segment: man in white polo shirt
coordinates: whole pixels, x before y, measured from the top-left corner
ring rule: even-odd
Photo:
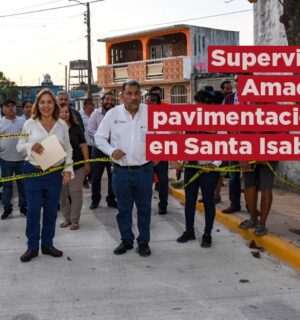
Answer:
[[[19,154],[16,149],[18,138],[8,138],[6,139],[1,139],[0,148],[0,164],[3,179],[5,177],[22,174],[24,163],[24,156]],[[9,99],[9,100],[4,101],[2,109],[4,116],[0,120],[0,134],[2,135],[21,134],[25,119],[16,115],[16,105],[15,101]],[[12,214],[13,208],[12,203],[13,187],[12,182],[5,182],[3,184],[2,203],[4,208],[4,212],[1,216],[2,220],[6,219]],[[17,184],[19,199],[20,212],[25,215],[27,214],[24,186],[22,180],[17,180]]]
[[[152,162],[146,160],[146,151],[145,140],[148,127],[147,114],[148,108],[146,104],[141,103],[141,92],[139,83],[134,80],[127,80],[122,86],[121,99],[124,103],[109,110],[102,121],[95,135],[95,142],[98,148],[113,158],[113,170],[112,183],[118,204],[118,209],[117,220],[122,242],[113,252],[117,255],[123,254],[128,250],[133,248],[134,235],[132,231],[132,215],[133,205],[135,204],[137,208],[137,221],[139,233],[137,239],[138,245],[137,252],[142,256],[149,256],[151,252],[149,247],[150,235],[151,208],[152,190],[153,168]]]

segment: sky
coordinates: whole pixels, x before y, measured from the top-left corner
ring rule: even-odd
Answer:
[[[72,60],[87,59],[86,23],[84,25],[84,13],[87,7],[72,0],[11,0],[6,1],[0,12],[0,71],[4,72],[5,76],[19,85],[38,85],[43,79],[43,75],[49,73],[54,84],[65,85],[65,66]],[[97,80],[96,66],[106,64],[104,44],[96,41],[101,38],[121,35],[143,30],[177,24],[187,24],[236,31],[240,31],[240,45],[253,45],[253,5],[246,0],[115,0],[105,0],[90,4],[91,18],[92,62],[94,80]],[[15,16],[8,16],[13,14],[72,5],[77,5],[67,8]],[[247,12],[232,13],[245,10]],[[86,0],[79,1],[85,4]],[[215,15],[215,17],[206,17]]]

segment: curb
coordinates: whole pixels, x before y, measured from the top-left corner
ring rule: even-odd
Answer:
[[[216,208],[216,215],[215,219],[224,225],[232,231],[239,234],[244,238],[248,240],[254,240],[257,245],[258,246],[263,248],[274,256],[281,260],[285,262],[294,268],[300,271],[300,248],[293,244],[287,240],[271,234],[261,237],[256,236],[249,230],[243,230],[238,227],[239,224],[243,219],[234,215],[226,215],[221,213],[220,209]],[[185,198],[184,191],[180,190],[170,187],[169,189],[171,194],[185,203]],[[196,206],[197,210],[203,214],[204,209],[203,204],[197,202]]]

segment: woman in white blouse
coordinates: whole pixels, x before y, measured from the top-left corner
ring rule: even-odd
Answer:
[[[62,184],[67,184],[74,174],[72,166],[43,176],[30,178],[24,180],[26,197],[28,209],[26,231],[28,250],[19,258],[23,262],[27,262],[38,255],[39,251],[39,241],[41,237],[41,251],[44,254],[59,258],[64,253],[53,246],[53,240],[55,233],[55,227],[57,215],[57,211]],[[42,155],[44,148],[40,143],[46,138],[50,136],[55,135],[66,153],[66,157],[53,166],[72,163],[72,149],[69,138],[68,129],[65,122],[59,119],[59,106],[51,90],[44,88],[38,95],[34,104],[33,109],[32,118],[25,122],[22,133],[29,136],[20,138],[17,147],[18,152],[26,154],[24,169],[24,173],[31,173],[42,172],[40,168],[32,155],[32,151]],[[40,222],[42,207],[43,208],[42,231]]]

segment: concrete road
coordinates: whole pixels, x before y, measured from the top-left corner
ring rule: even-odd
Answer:
[[[201,249],[199,240],[203,226],[203,217],[198,214],[196,220],[198,240],[179,245],[175,240],[181,233],[184,227],[183,205],[170,197],[169,214],[160,217],[157,213],[157,194],[154,194],[152,227],[151,256],[146,258],[141,257],[132,250],[122,256],[115,256],[112,252],[119,242],[119,235],[115,220],[116,210],[107,208],[105,202],[101,202],[101,206],[94,211],[88,210],[90,192],[85,190],[85,203],[82,214],[81,227],[77,232],[58,228],[54,244],[65,252],[63,258],[54,258],[42,255],[28,263],[20,263],[19,258],[24,251],[26,240],[24,235],[25,219],[16,211],[11,219],[0,222],[0,320],[91,320],[151,320],[208,319],[293,320],[300,320],[300,274],[284,265],[264,252],[260,252],[261,259],[253,257],[247,243],[239,236],[216,224],[213,235],[213,247],[209,249]]]

